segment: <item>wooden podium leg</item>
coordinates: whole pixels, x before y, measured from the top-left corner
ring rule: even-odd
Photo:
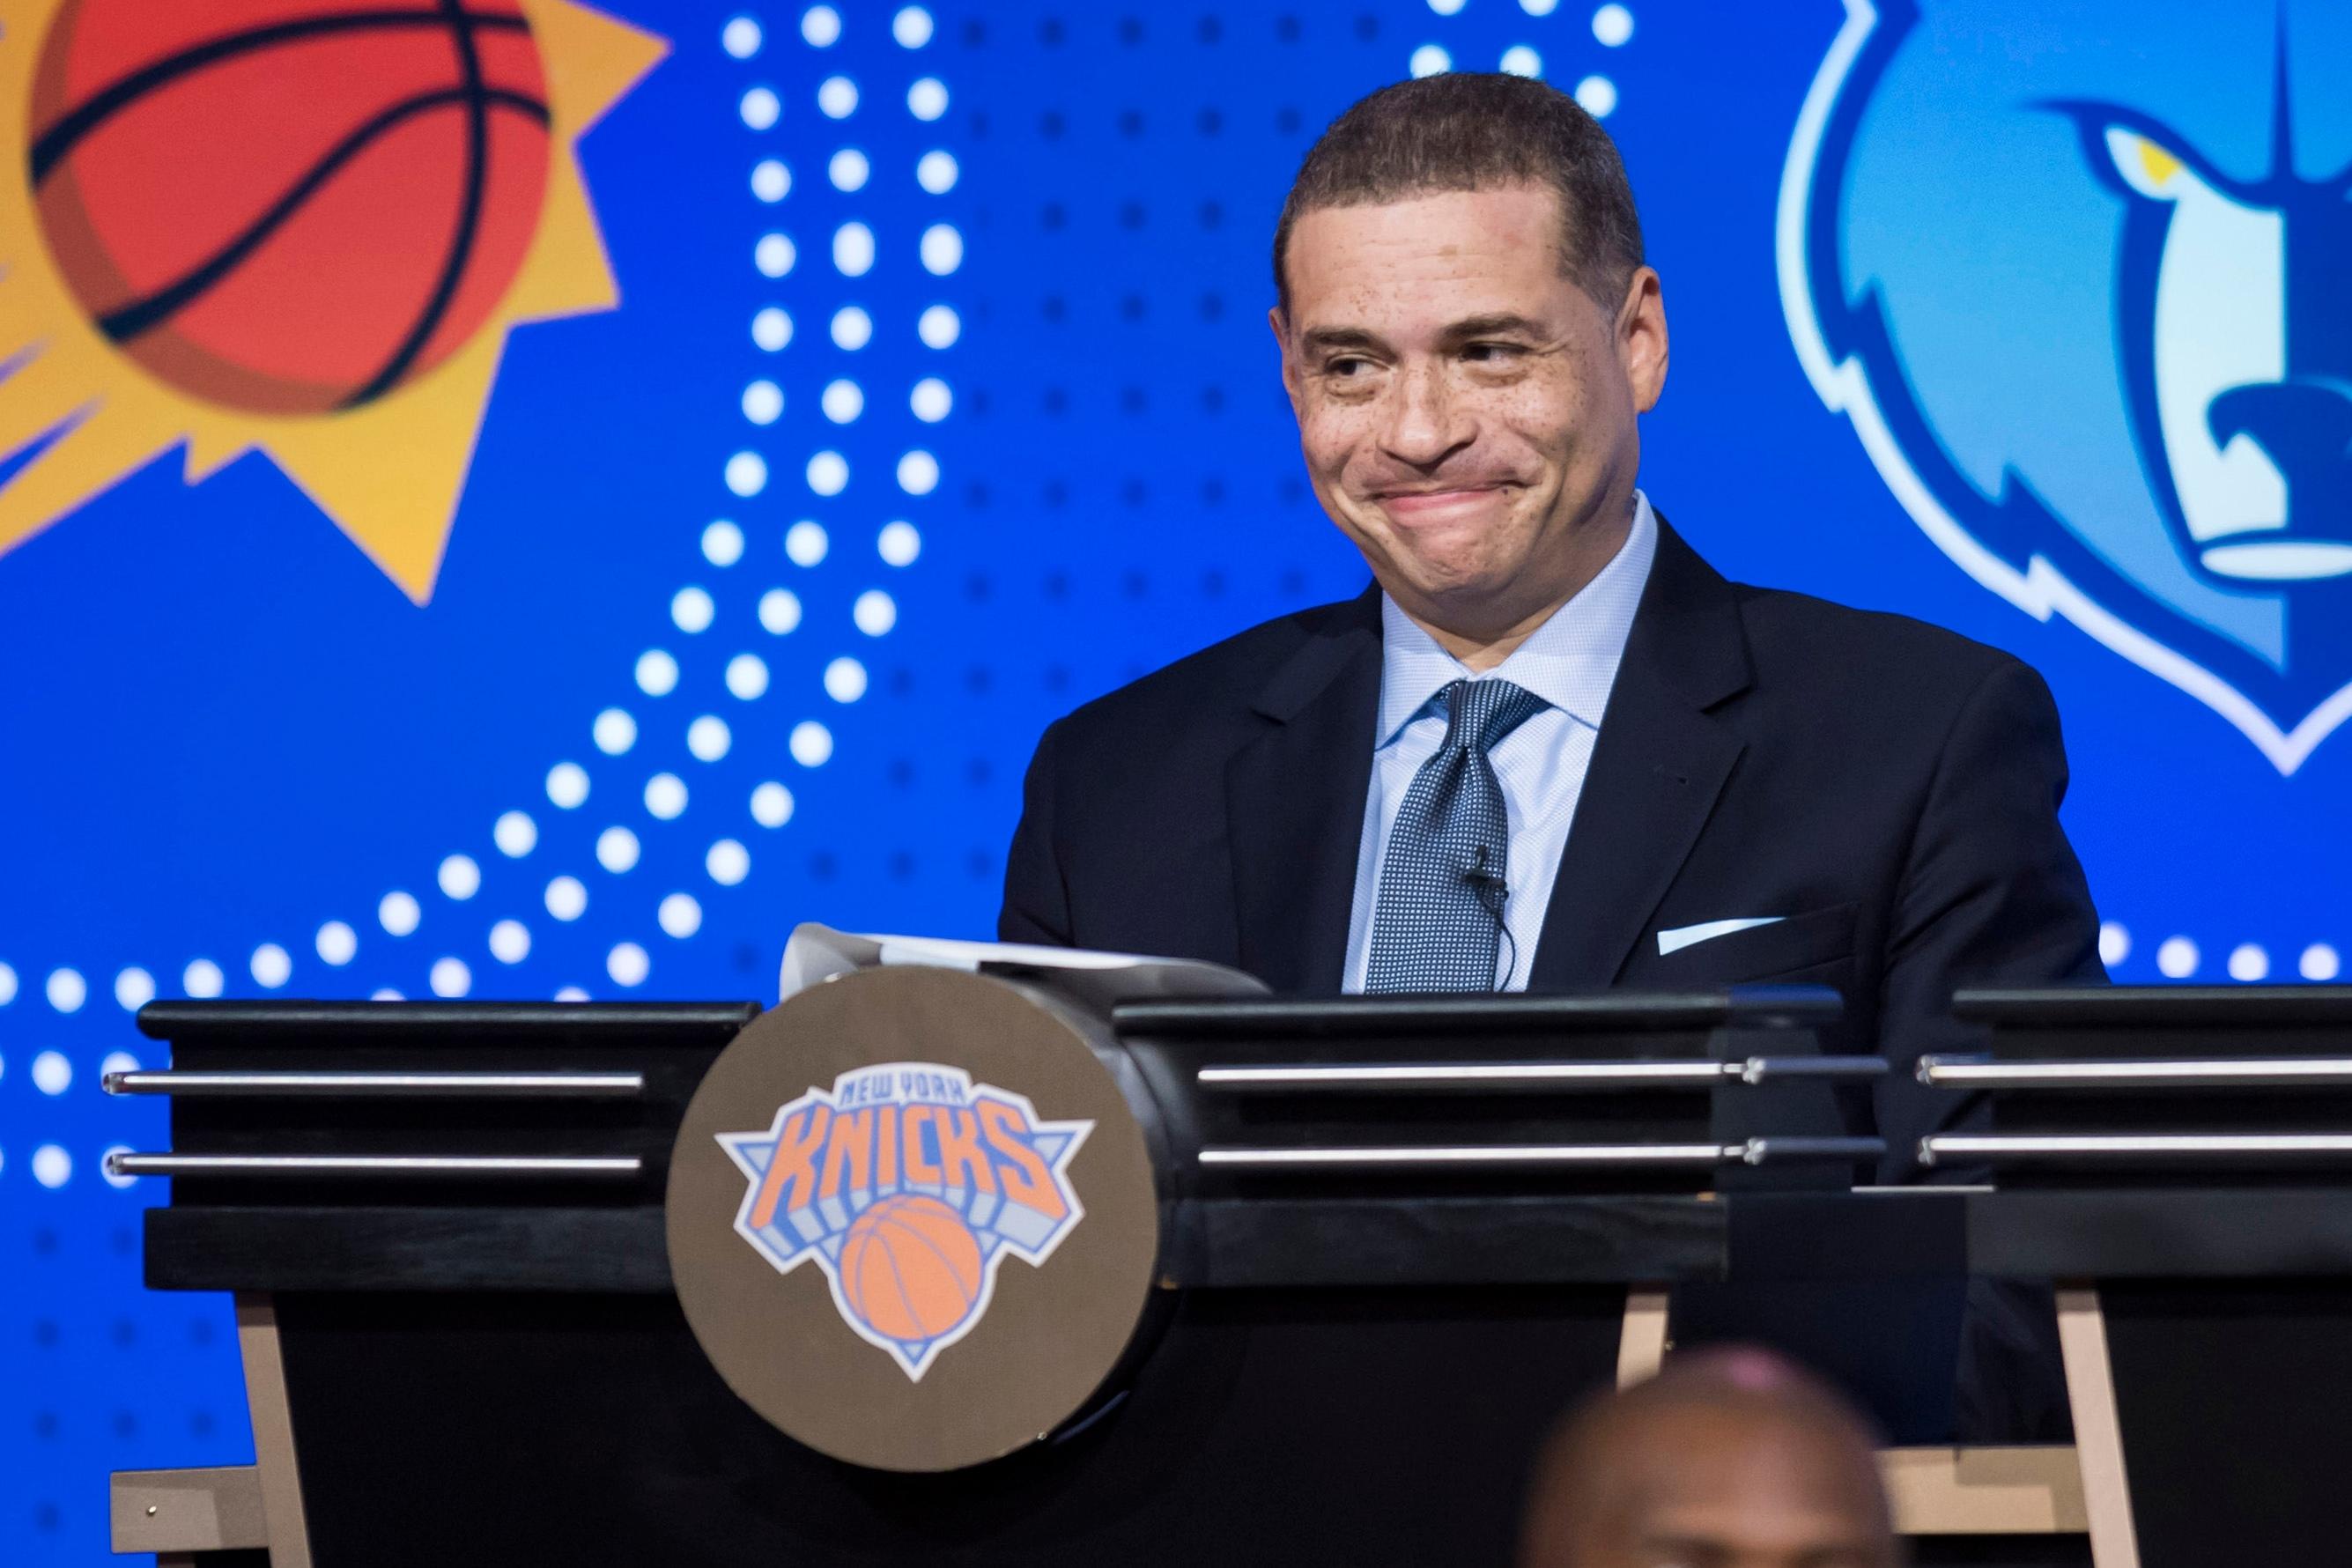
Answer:
[[[237,1292],[234,1300],[272,1568],[312,1568],[296,1457],[290,1411],[274,1303],[267,1293]]]
[[[2104,1319],[2095,1289],[2087,1283],[2061,1284],[2056,1292],[2057,1317],[2064,1371],[2073,1415],[2095,1568],[2138,1568],[2139,1562]]]
[[[1622,1390],[1657,1374],[1666,1349],[1668,1324],[1668,1294],[1664,1288],[1634,1287],[1627,1292],[1617,1367],[1617,1386]]]

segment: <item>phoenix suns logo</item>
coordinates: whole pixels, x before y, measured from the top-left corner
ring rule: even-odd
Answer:
[[[999,1268],[1007,1254],[1041,1267],[1085,1215],[1066,1173],[1070,1161],[1095,1124],[1092,1121],[1042,1121],[1026,1097],[973,1080],[963,1069],[935,1063],[902,1062],[859,1068],[778,1108],[766,1131],[716,1134],[749,1183],[733,1229],[782,1273],[813,1259],[829,1279],[836,1309],[853,1331],[890,1353],[910,1380],[919,1380],[941,1350],[969,1334],[986,1313]]]
[[[572,143],[662,55],[661,41],[567,0],[0,0],[0,553],[172,447],[184,443],[189,481],[261,447],[415,601],[428,598],[507,331],[519,323],[612,308],[617,300]]]

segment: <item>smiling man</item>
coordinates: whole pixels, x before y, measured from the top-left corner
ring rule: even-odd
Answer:
[[[1916,1056],[1963,1041],[1946,1006],[1955,985],[2099,979],[2096,917],[2056,814],[2066,776],[2056,714],[2042,681],[2017,659],[1916,622],[1724,582],[1637,489],[1641,416],[1662,395],[1669,357],[1664,304],[1616,148],[1573,100],[1536,80],[1452,73],[1385,88],[1342,115],[1307,154],[1276,228],[1273,329],[1315,492],[1376,580],[1361,596],[1262,625],[1095,702],[1052,726],[1039,746],[1007,869],[1004,939],[1197,957],[1242,967],[1287,993],[1588,988],[1817,981],[1846,994],[1837,1047],[1889,1052],[1898,1068],[1854,1117],[1890,1140],[1887,1174],[1907,1173],[1936,1103],[1907,1071]],[[1765,515],[1737,523],[1793,532],[1804,520]]]
[[[1884,1179],[1907,1180],[1946,1104],[1912,1077],[1919,1054],[1969,1046],[1948,1006],[1955,986],[2101,980],[2095,909],[2056,815],[2067,777],[2056,712],[2042,679],[2014,658],[1916,622],[1725,582],[1637,489],[1641,416],[1662,395],[1669,358],[1664,305],[1616,148],[1564,94],[1510,75],[1444,75],[1389,87],[1349,109],[1307,153],[1276,228],[1272,326],[1317,497],[1363,554],[1375,582],[1360,597],[1266,623],[1087,706],[1049,728],[1032,765],[1000,923],[1004,939],[1194,957],[1242,967],[1288,993],[1706,987],[1755,981],[1829,984],[1846,998],[1825,1050],[1885,1053],[1895,1070],[1844,1107],[1852,1131],[1886,1139]],[[1762,512],[1717,523],[1795,533],[1805,519]]]

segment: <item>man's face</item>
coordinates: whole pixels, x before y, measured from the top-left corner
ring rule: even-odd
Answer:
[[[1620,307],[1605,309],[1562,272],[1560,202],[1548,187],[1511,186],[1307,212],[1293,228],[1286,260],[1291,308],[1272,317],[1311,479],[1325,509],[1360,548],[1383,587],[1417,616],[1465,630],[1499,630],[1570,594],[1614,552],[1629,516],[1638,451],[1635,416],[1654,405],[1665,374],[1665,330],[1654,272],[1640,269]]]
[[[1893,1568],[1895,1559],[1868,1458],[1793,1422],[1774,1422],[1717,1412],[1688,1410],[1655,1415],[1622,1435],[1605,1501],[1533,1561],[1563,1568]]]

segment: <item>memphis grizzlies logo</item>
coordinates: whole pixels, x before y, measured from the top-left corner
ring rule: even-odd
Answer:
[[[2332,0],[2224,5],[2122,0],[1846,0],[1847,18],[1801,110],[1780,193],[1777,251],[1783,305],[1806,373],[1829,407],[1847,415],[1890,489],[1934,541],[1978,582],[2045,620],[2053,612],[2226,717],[2287,774],[2352,714],[2352,6]]]
[[[750,1183],[733,1228],[782,1273],[813,1259],[827,1277],[840,1316],[857,1335],[891,1354],[910,1380],[919,1381],[940,1352],[970,1333],[987,1312],[999,1267],[1007,1254],[1041,1267],[1085,1215],[1066,1170],[1093,1121],[1041,1121],[1026,1097],[973,1081],[963,1069],[934,1063],[889,1063],[856,1069],[780,1107],[766,1131],[716,1135]]]

